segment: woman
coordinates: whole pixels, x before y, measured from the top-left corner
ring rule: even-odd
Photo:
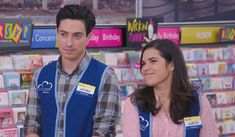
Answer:
[[[146,45],[142,52],[140,62],[141,60],[140,70],[145,80],[146,87],[138,90],[129,96],[124,102],[123,119],[123,131],[124,137],[217,137],[218,134],[213,114],[208,101],[205,97],[196,92],[197,89],[192,85],[190,83],[182,53],[179,48],[174,43],[169,40],[155,40]]]

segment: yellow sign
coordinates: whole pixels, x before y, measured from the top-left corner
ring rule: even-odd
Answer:
[[[22,32],[22,28],[17,24],[15,24],[12,34],[12,39],[14,42],[18,42],[20,39],[21,34]]]
[[[6,31],[4,36],[6,40],[10,40],[12,37],[13,24],[9,23],[5,23],[5,31]]]
[[[218,41],[219,31],[220,31],[220,27],[182,27],[181,30],[181,44],[190,44],[207,43],[214,43]]]

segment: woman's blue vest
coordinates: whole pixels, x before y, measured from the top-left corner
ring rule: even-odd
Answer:
[[[51,63],[44,67],[41,71],[38,78],[37,85],[37,91],[40,98],[41,114],[42,124],[41,122],[42,130],[42,137],[56,137],[58,124],[58,117],[60,113],[64,113],[64,137],[91,137],[93,132],[93,117],[95,113],[96,103],[97,103],[98,93],[103,73],[107,66],[104,64],[92,58],[85,71],[84,70],[76,83],[82,83],[86,85],[91,85],[95,87],[95,90],[93,94],[87,93],[86,88],[78,88],[82,90],[78,90],[77,85],[72,88],[66,102],[65,101],[64,111],[60,112],[58,104],[57,93],[57,61]]]
[[[139,115],[140,127],[141,137],[152,137],[152,125],[151,127],[152,121],[152,114],[150,112],[146,112],[142,111],[143,110],[139,107],[138,106]],[[198,94],[196,91],[195,94],[196,92],[195,97],[195,101],[192,105],[191,107],[191,111],[189,115],[189,117],[195,116],[199,116],[200,108],[200,104]],[[194,128],[186,129],[185,127],[185,137],[199,137],[200,132],[200,128]]]

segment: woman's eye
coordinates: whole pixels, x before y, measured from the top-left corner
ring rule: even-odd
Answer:
[[[157,60],[150,60],[151,63],[153,63],[157,62]]]

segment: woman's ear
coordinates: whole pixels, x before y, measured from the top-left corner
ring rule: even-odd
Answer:
[[[172,60],[171,63],[170,62],[168,68],[169,66],[169,70],[173,71],[174,69],[174,64]]]

